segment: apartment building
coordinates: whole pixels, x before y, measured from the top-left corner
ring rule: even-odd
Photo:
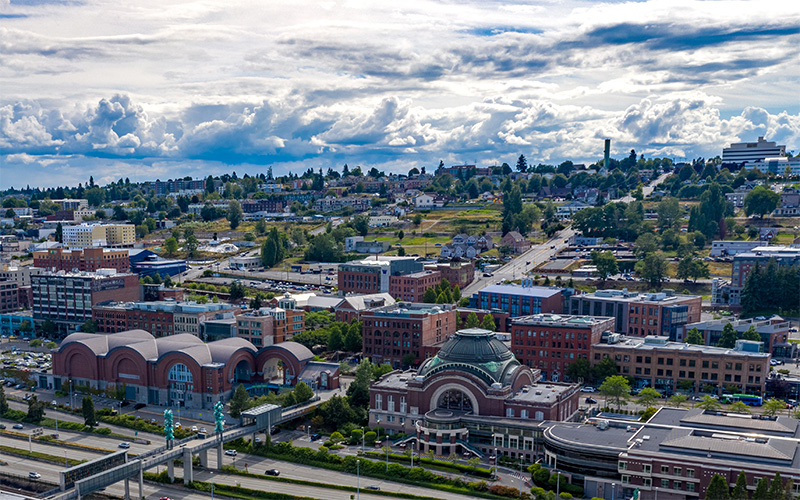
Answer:
[[[0,314],[10,313],[17,311],[20,307],[18,286],[16,282],[0,278]]]
[[[31,276],[43,273],[46,270],[35,267],[15,267],[4,265],[0,270],[0,279],[6,279],[15,282],[20,287],[31,287]]]
[[[63,241],[64,245],[73,248],[80,248],[114,246],[132,246],[135,242],[135,226],[132,224],[117,224],[109,225],[87,224],[77,224],[79,225],[63,226]]]
[[[612,358],[617,364],[619,374],[634,379],[633,387],[652,387],[661,392],[670,394],[679,390],[690,393],[710,388],[719,395],[725,392],[755,394],[763,394],[770,367],[770,354],[759,352],[760,343],[741,340],[737,341],[737,347],[732,349],[695,345],[669,341],[667,336],[650,336],[643,338],[609,336],[609,343],[592,344],[590,361],[595,365],[605,358]]]
[[[538,314],[511,319],[511,349],[517,359],[524,365],[541,370],[542,380],[562,381],[567,380],[566,373],[568,366],[578,359],[590,359],[592,344],[600,343],[603,333],[613,330],[614,318],[607,317],[578,316],[551,314]]]
[[[377,364],[387,363],[396,368],[402,367],[404,356],[413,355],[416,364],[423,360],[426,352],[425,347],[443,342],[457,330],[457,313],[450,305],[440,305],[399,302],[395,304],[367,310],[361,313],[364,355]]]
[[[34,320],[38,323],[49,320],[57,326],[58,333],[63,335],[75,331],[85,322],[92,319],[92,307],[101,302],[113,300],[122,300],[133,301],[139,298],[138,275],[127,273],[118,273],[112,269],[102,269],[94,273],[69,273],[61,271],[56,273],[48,273],[32,276],[32,308]]]
[[[389,294],[397,300],[412,302],[422,302],[425,293],[428,288],[433,288],[441,282],[442,278],[441,272],[436,271],[427,270],[410,274],[395,276],[390,276],[389,290]]]
[[[792,346],[788,341],[791,322],[777,316],[761,320],[751,318],[738,320],[724,319],[711,320],[688,324],[683,326],[676,340],[680,342],[685,341],[688,332],[695,328],[700,332],[704,339],[706,345],[714,346],[718,344],[726,324],[730,324],[740,336],[751,327],[759,334],[764,345],[764,352],[768,352],[774,357],[792,357],[793,350]]]
[[[413,257],[394,257],[386,256],[338,264],[338,287],[340,292],[347,293],[353,293],[368,294],[386,292],[390,292],[390,277],[418,273],[424,270],[423,264]]]
[[[497,309],[501,311],[509,313],[511,317],[526,316],[534,314],[547,313],[560,314],[563,309],[564,297],[562,289],[558,288],[539,287],[531,285],[532,280],[523,280],[523,285],[491,285],[484,288],[470,298],[470,307],[475,308],[491,310]]]
[[[189,334],[200,337],[202,333],[202,326],[205,321],[213,319],[219,314],[227,312],[238,313],[241,309],[230,304],[222,303],[212,303],[202,304],[168,299],[149,302],[120,302],[108,301],[95,305],[92,309],[92,317],[98,324],[98,333],[116,333],[131,330],[141,329],[147,331],[156,337],[168,336],[178,334]]]
[[[84,210],[89,208],[88,199],[53,199],[52,202],[60,207],[61,210]]]
[[[236,318],[236,336],[241,337],[249,341],[259,348],[291,340],[294,335],[304,330],[304,310],[286,309],[279,307],[265,307],[257,310],[244,312]]]
[[[666,336],[674,341],[684,325],[700,321],[702,297],[676,294],[671,291],[666,291],[659,293],[645,293],[631,292],[624,290],[602,290],[592,293],[575,295],[570,298],[569,313],[574,315],[614,317],[616,319],[613,331],[633,337]]]
[[[127,249],[87,248],[68,250],[57,248],[48,250],[33,252],[34,266],[43,269],[59,271],[79,271],[94,272],[100,269],[113,269],[121,273],[130,271],[130,262]]]

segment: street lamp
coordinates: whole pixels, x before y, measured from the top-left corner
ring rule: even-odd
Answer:
[[[360,498],[360,460],[357,460],[357,500],[361,499]]]
[[[612,499],[610,500],[615,500],[615,483],[612,483]]]
[[[388,463],[389,453],[388,434],[387,437],[387,443],[385,444],[386,454],[386,471],[388,474]],[[378,428],[380,428],[381,419],[377,417],[376,421],[378,425]]]
[[[411,469],[413,469],[413,461],[414,455],[415,441],[411,441]]]
[[[362,439],[361,450],[362,454],[364,452],[365,442],[365,429],[362,425],[361,431],[362,429]]]

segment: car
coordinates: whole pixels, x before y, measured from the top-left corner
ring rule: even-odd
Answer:
[[[199,430],[200,429],[196,426],[192,426],[191,431],[194,432],[198,432]]]
[[[585,386],[587,387],[580,388],[581,392],[592,393],[596,392],[596,390],[595,388],[590,386]]]
[[[380,491],[380,487],[376,485],[368,485],[370,486],[366,486],[365,489],[376,491]]]
[[[22,424],[18,423],[14,425],[13,424],[13,429],[15,429],[20,430],[24,428],[24,426]]]
[[[6,428],[7,427],[3,424],[0,424],[0,430],[5,430]]]
[[[142,403],[138,403],[134,406],[134,410],[139,410],[147,406],[146,404]]]
[[[280,475],[280,471],[276,469],[269,469],[265,471],[265,475],[272,476],[278,476]]]
[[[491,273],[483,273],[483,277],[491,277],[494,275]]]
[[[150,421],[151,424],[157,424],[158,422],[155,418],[151,418]]]
[[[232,449],[229,449],[225,451],[225,455],[230,456],[237,456],[237,451]]]
[[[29,401],[32,396],[33,395],[29,394],[26,393],[23,398],[24,401]]]
[[[120,442],[118,446],[119,448],[128,449],[130,448],[130,443],[128,442]]]
[[[41,477],[41,475],[39,473],[35,472],[29,472],[29,479],[40,479]]]
[[[166,496],[162,497],[160,497],[159,500],[174,500],[170,497]]]
[[[588,397],[585,400],[586,404],[596,404],[597,402],[594,398]]]
[[[270,430],[270,434],[273,435],[274,435],[280,432],[280,429],[275,427],[274,427]]]
[[[201,427],[203,428],[200,428],[199,432],[206,434],[207,434],[207,431],[205,427]]]
[[[322,435],[318,433],[313,433],[315,434],[311,434],[310,439],[311,441],[315,441],[320,439],[322,436]]]

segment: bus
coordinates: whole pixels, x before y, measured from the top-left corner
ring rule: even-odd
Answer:
[[[733,394],[727,397],[727,398],[730,403],[733,403],[737,401],[741,401],[749,406],[762,406],[762,398],[761,396],[746,394]]]

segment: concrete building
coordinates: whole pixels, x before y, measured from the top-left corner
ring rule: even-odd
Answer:
[[[294,385],[305,377],[307,370],[313,374],[310,386],[326,389],[339,388],[338,379],[338,364],[313,362],[313,353],[299,343],[287,342],[259,349],[242,338],[230,338],[207,343],[192,335],[183,334],[158,338],[143,330],[132,330],[109,335],[101,334],[75,333],[67,337],[53,356],[52,388],[58,390],[70,382],[74,385],[83,385],[102,390],[124,387],[126,400],[150,405],[210,409],[216,402],[229,400],[236,386],[241,383],[278,386]]]
[[[786,157],[785,145],[778,145],[774,142],[765,141],[761,135],[755,143],[749,143],[745,142],[739,143],[733,143],[727,148],[723,148],[722,157],[722,164],[728,164],[741,165],[758,161],[766,158],[781,157]]]
[[[34,266],[52,271],[78,271],[95,272],[100,269],[114,269],[118,272],[123,273],[130,271],[130,262],[127,249],[89,248],[67,250],[59,248],[45,251],[33,251]]]
[[[384,215],[375,215],[369,217],[369,227],[386,227],[398,222],[398,218],[396,216]]]
[[[88,224],[77,224],[79,225],[63,226],[63,244],[71,248],[80,248],[114,246],[119,247],[132,246],[135,242],[135,226],[132,224],[116,224],[110,225]]]
[[[756,394],[763,395],[770,366],[770,355],[766,353],[750,350],[755,343],[739,340],[735,349],[701,346],[669,341],[667,337],[649,336],[643,339],[620,336],[609,336],[608,343],[598,343],[591,346],[591,362],[596,365],[604,358],[612,358],[617,364],[619,374],[634,379],[633,388],[652,387],[663,393],[671,394],[679,390],[690,393],[712,388],[711,392],[722,395],[722,392]]]
[[[250,256],[252,257],[244,256],[233,256],[229,258],[229,268],[236,270],[249,270],[261,268],[263,267],[263,262],[261,256]]]
[[[389,294],[397,300],[412,302],[422,302],[425,293],[428,288],[433,288],[441,282],[442,276],[439,271],[425,270],[420,272],[396,276],[390,276],[389,290]]]
[[[741,296],[747,276],[755,265],[766,266],[773,258],[780,267],[786,265],[791,266],[800,265],[800,247],[796,246],[758,246],[747,252],[738,253],[734,256],[730,281],[718,279],[712,280],[712,305],[729,305],[738,306],[741,302]]]
[[[395,299],[388,293],[379,293],[375,294],[351,295],[342,298],[334,308],[336,321],[349,323],[356,319],[359,319],[362,313],[369,309],[391,305],[396,303]]]
[[[671,290],[658,293],[646,293],[630,292],[624,290],[601,290],[594,293],[575,295],[570,298],[569,313],[574,315],[614,317],[616,319],[613,331],[633,337],[642,337],[655,335],[668,337],[672,340],[676,339],[680,330],[683,325],[700,321],[702,297],[696,296],[674,294]]]
[[[543,380],[562,381],[569,380],[566,374],[568,367],[578,359],[590,359],[592,345],[600,342],[604,332],[613,330],[614,318],[606,317],[578,316],[551,314],[539,314],[511,319],[511,348],[516,358],[526,366],[539,369]]]
[[[88,199],[53,199],[52,202],[59,206],[61,210],[74,210],[89,209]]]
[[[526,316],[534,314],[547,313],[559,314],[563,311],[564,300],[563,290],[558,288],[530,286],[524,280],[524,286],[514,285],[491,285],[484,288],[470,298],[470,307],[475,308],[491,310],[495,309],[509,313],[511,317]]]
[[[159,301],[143,302],[134,301],[126,302],[109,301],[95,305],[92,309],[92,317],[98,324],[98,333],[116,333],[129,330],[145,330],[158,337],[182,334],[188,334],[200,337],[203,332],[203,323],[208,320],[216,319],[218,314],[227,313],[238,313],[242,310],[235,305],[224,303],[210,303],[202,304],[168,299]]]
[[[371,199],[367,197],[361,197],[357,198],[353,197],[329,197],[316,200],[314,206],[315,210],[323,212],[329,212],[342,210],[346,207],[351,207],[356,212],[362,212],[371,209]]]
[[[46,271],[44,269],[33,267],[15,267],[4,265],[0,270],[0,279],[5,279],[17,283],[18,287],[27,287],[31,286],[31,276],[41,274]]]
[[[390,277],[423,272],[423,264],[414,257],[379,257],[375,259],[368,259],[338,264],[338,287],[340,292],[368,294],[373,293],[389,292]]]
[[[369,358],[376,364],[388,363],[397,369],[405,364],[404,357],[413,355],[416,364],[424,360],[425,347],[440,343],[457,330],[457,313],[450,305],[440,305],[399,302],[398,303],[369,309],[361,313],[364,356]]]
[[[544,420],[570,420],[578,409],[578,386],[574,384],[540,383],[538,371],[520,364],[509,349],[488,330],[467,329],[458,331],[446,341],[437,355],[425,361],[418,370],[389,373],[371,385],[369,418],[370,426],[380,425],[390,433],[403,432],[411,434],[419,453],[432,452],[437,455],[446,456],[452,453],[481,457],[501,454],[531,464],[541,453],[541,427]]]
[[[139,299],[138,275],[126,273],[118,273],[114,270],[101,269],[95,273],[69,273],[63,272],[43,274],[32,276],[32,308],[34,320],[38,323],[48,320],[56,324],[58,335],[64,335],[76,330],[85,322],[92,319],[92,307],[101,302],[112,300],[134,301]]]
[[[676,341],[684,342],[689,331],[695,328],[700,332],[704,339],[706,345],[714,346],[719,342],[724,326],[730,323],[736,332],[741,335],[751,327],[761,336],[761,340],[764,344],[764,351],[770,353],[773,357],[792,358],[794,350],[788,341],[791,323],[778,316],[774,316],[765,320],[745,319],[738,320],[724,319],[710,320],[684,325],[680,331]]]
[[[734,256],[739,253],[748,252],[752,251],[755,247],[763,246],[763,242],[759,241],[737,241],[715,240],[712,244],[709,256],[714,257]]]

